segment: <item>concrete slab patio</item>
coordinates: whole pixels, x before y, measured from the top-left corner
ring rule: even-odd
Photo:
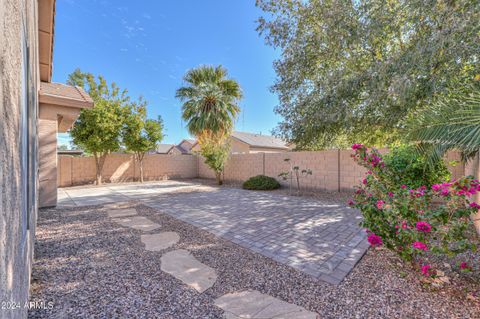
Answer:
[[[64,188],[59,190],[59,206],[81,206],[133,200],[157,209],[162,212],[236,243],[277,261],[295,268],[334,285],[340,283],[363,255],[368,247],[365,233],[358,225],[361,218],[358,212],[342,204],[332,205],[313,198],[287,196],[264,192],[256,192],[233,188],[219,188],[188,181],[164,181],[140,184],[112,184],[100,187],[86,187]]]

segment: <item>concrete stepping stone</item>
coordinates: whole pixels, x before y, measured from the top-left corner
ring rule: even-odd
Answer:
[[[131,217],[119,218],[112,219],[121,225],[126,227],[130,227],[134,229],[145,231],[151,231],[160,228],[159,224],[153,222],[147,218],[142,216],[135,216]]]
[[[141,240],[145,245],[145,249],[149,251],[160,251],[170,247],[176,244],[180,240],[180,236],[175,232],[162,232],[157,234],[153,234],[141,235]]]
[[[108,216],[111,218],[128,217],[137,215],[137,211],[134,209],[132,208],[128,208],[130,209],[117,209],[110,211],[107,212]]]
[[[254,290],[248,290],[244,291],[227,294],[215,300],[215,305],[224,310],[227,319],[241,319],[245,318],[256,319],[314,319],[319,318],[317,314],[309,311],[304,308],[281,300]]]
[[[164,254],[161,258],[161,270],[170,274],[184,283],[201,293],[212,286],[215,283],[217,276],[214,269],[200,262],[187,251],[185,250],[176,250]]]

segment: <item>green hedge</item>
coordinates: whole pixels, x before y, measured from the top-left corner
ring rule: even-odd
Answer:
[[[404,146],[393,147],[388,153],[383,156],[384,164],[389,168],[391,173],[388,177],[390,179],[390,183],[400,185],[404,184],[413,189],[422,186],[429,188],[433,185],[450,179],[450,173],[447,167],[443,161],[436,163],[432,166],[428,165],[426,157],[417,153],[414,146]]]
[[[270,190],[277,189],[280,187],[280,183],[274,178],[263,175],[258,175],[248,179],[248,180],[243,183],[243,187],[244,189],[253,190]]]

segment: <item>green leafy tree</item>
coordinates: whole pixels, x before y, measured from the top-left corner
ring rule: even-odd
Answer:
[[[201,139],[201,148],[200,153],[204,158],[207,165],[214,171],[216,179],[218,185],[223,185],[222,175],[224,168],[226,162],[229,156],[230,150],[230,146],[226,138],[221,139],[217,138],[210,139],[203,136]]]
[[[82,109],[80,115],[70,133],[73,139],[74,144],[79,146],[89,153],[94,155],[96,167],[96,185],[102,184],[102,171],[107,155],[120,149],[120,139],[125,117],[125,109],[129,102],[126,89],[122,91],[113,83],[109,86],[106,81],[102,76],[98,76],[97,80],[92,73],[85,73],[77,69],[69,76],[67,84],[79,86],[83,88],[87,91],[94,101],[94,107],[90,109]]]
[[[468,0],[444,1],[407,0],[402,1],[366,0],[353,1],[331,0],[257,0],[257,5],[266,13],[258,21],[258,30],[268,44],[281,51],[281,57],[273,64],[278,77],[272,89],[280,97],[276,112],[284,118],[276,130],[277,134],[294,143],[301,149],[318,149],[334,146],[344,146],[356,141],[380,146],[398,140],[403,130],[406,117],[414,111],[425,107],[436,96],[472,77],[479,68],[480,2]]]
[[[240,86],[235,80],[227,78],[227,70],[221,66],[200,66],[200,67],[189,70],[184,77],[186,85],[178,89],[175,96],[183,103],[182,108],[182,118],[187,121],[188,131],[198,139],[201,149],[200,153],[205,157],[207,165],[213,169],[216,173],[218,183],[221,184],[221,171],[228,156],[228,144],[225,137],[230,135],[234,125],[234,122],[240,111],[238,103],[242,96]]]
[[[136,161],[139,163],[140,173],[140,182],[144,182],[143,165],[143,161],[146,153],[151,150],[154,150],[163,138],[163,122],[160,116],[157,120],[147,119],[146,109],[147,103],[141,97],[139,102],[130,103],[130,107],[126,116],[125,125],[122,132],[122,139],[128,151],[133,153]]]

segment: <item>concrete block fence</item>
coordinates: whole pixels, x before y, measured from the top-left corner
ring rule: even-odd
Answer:
[[[146,155],[144,161],[144,179],[148,181],[176,178],[194,178],[198,177],[198,160],[197,156],[191,155],[165,155],[158,154],[154,155]],[[58,157],[58,166],[57,183],[59,187],[64,187],[88,184],[92,184],[95,180],[95,161],[93,157],[75,157],[62,155]],[[112,154],[107,156],[103,169],[103,179],[105,182],[116,183],[135,181],[139,179],[139,165],[134,159],[133,155],[127,154]]]
[[[287,181],[280,180],[277,176],[281,173],[289,171],[290,165],[298,166],[302,169],[312,169],[312,175],[305,177],[301,177],[301,187],[305,188],[332,191],[351,190],[364,176],[366,170],[354,163],[351,150],[327,150],[319,151],[273,153],[232,154],[227,162],[224,173],[224,180],[229,181],[242,182],[253,176],[261,174],[277,178],[284,185],[288,185]],[[180,178],[204,178],[213,179],[214,175],[210,168],[205,164],[202,157],[194,155],[147,155],[144,161],[144,180],[156,180]],[[95,179],[95,163],[93,157],[81,157],[59,156],[58,171],[58,187],[65,187],[93,183]],[[132,155],[128,154],[113,154],[108,156],[105,163],[103,173],[105,182],[117,183],[138,180],[139,174],[139,168]],[[462,176],[468,171],[463,163],[460,163],[460,154],[451,151],[446,158],[447,164],[453,160],[458,161],[457,165],[449,166],[453,179]],[[388,152],[384,148],[381,152]],[[289,162],[284,161],[288,158]]]

